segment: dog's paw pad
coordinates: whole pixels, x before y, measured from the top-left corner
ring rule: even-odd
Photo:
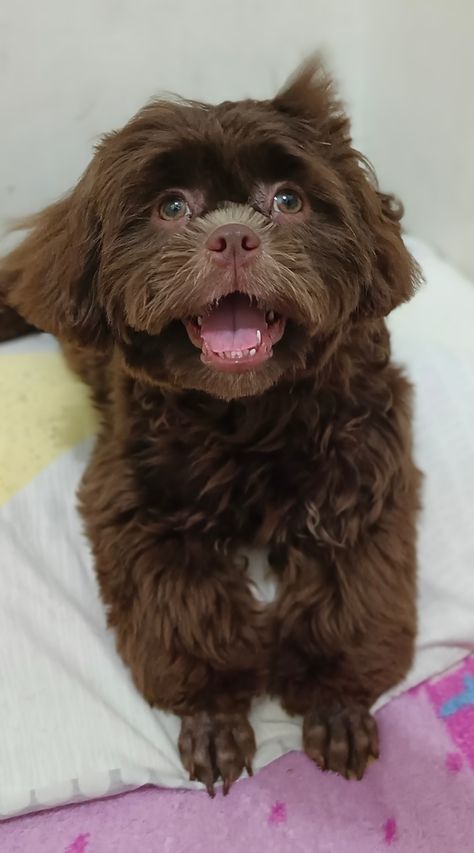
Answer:
[[[378,758],[379,752],[377,725],[375,720],[367,709],[358,705],[349,705],[345,707],[323,708],[316,708],[305,715],[303,727],[303,740],[306,753],[321,769],[334,771],[347,779],[361,779],[368,765]]]

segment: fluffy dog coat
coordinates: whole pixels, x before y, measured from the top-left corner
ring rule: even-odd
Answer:
[[[222,777],[225,791],[251,762],[256,743],[246,715],[253,697],[264,690],[278,696],[289,713],[303,715],[304,749],[321,766],[360,779],[369,760],[378,755],[377,729],[369,709],[376,698],[404,676],[412,659],[415,631],[415,532],[419,476],[411,457],[410,387],[392,362],[384,316],[412,295],[419,273],[400,236],[400,208],[392,197],[379,192],[370,168],[351,144],[349,124],[319,64],[309,63],[273,101],[208,104],[180,101],[152,101],[120,131],[104,137],[85,173],[72,193],[25,223],[30,233],[2,263],[0,283],[2,301],[35,327],[57,334],[71,364],[90,385],[103,419],[100,434],[80,492],[81,509],[93,551],[99,585],[119,651],[148,702],[181,715],[180,752],[187,770],[213,793],[215,779]],[[277,583],[276,599],[265,607],[255,599],[240,550],[251,545],[265,546]]]

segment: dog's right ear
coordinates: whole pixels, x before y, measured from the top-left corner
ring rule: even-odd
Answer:
[[[104,313],[97,300],[97,279],[100,262],[101,238],[101,227],[94,201],[94,179],[95,165],[94,160],[75,188],[70,194],[39,213],[17,224],[16,229],[28,229],[29,233],[13,251],[0,261],[0,301],[16,309],[25,320],[41,330],[49,332],[74,343],[104,350],[109,338],[109,330]]]

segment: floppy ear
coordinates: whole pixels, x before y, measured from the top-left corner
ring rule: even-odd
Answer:
[[[361,212],[368,227],[372,246],[372,278],[362,283],[360,300],[356,315],[362,319],[385,317],[397,306],[409,300],[423,280],[422,272],[403,242],[400,222],[403,215],[403,206],[394,195],[383,193],[378,190],[375,175],[366,163],[366,170],[361,169]]]
[[[16,229],[28,229],[29,233],[17,247],[0,262],[0,296],[2,302],[16,309],[26,321],[41,330],[49,332],[69,341],[102,349],[106,344],[108,337],[108,327],[102,310],[96,301],[96,287],[100,258],[101,227],[95,208],[93,195],[94,167],[93,162],[74,190],[66,197],[53,204],[41,212],[17,224]]]
[[[350,122],[335,92],[333,83],[319,56],[314,56],[303,64],[274,100],[275,107],[290,117],[301,133],[301,139],[314,148],[316,154],[334,169],[354,212],[353,231],[360,234],[360,246],[369,260],[366,277],[361,283],[360,301],[354,316],[362,319],[386,316],[393,308],[409,299],[422,279],[421,271],[403,243],[400,224],[404,207],[391,195],[379,192],[375,174],[367,160],[352,147]]]

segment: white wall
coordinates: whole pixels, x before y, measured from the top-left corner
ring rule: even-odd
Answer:
[[[90,158],[93,142],[100,133],[121,125],[151,96],[165,89],[212,101],[248,96],[271,96],[304,55],[323,45],[353,113],[356,140],[372,158],[386,187],[398,191],[406,201],[408,226],[440,247],[463,267],[474,272],[473,241],[473,114],[471,85],[474,80],[474,0],[316,0],[14,0],[0,5],[0,220],[33,211],[59,195],[75,182]]]
[[[375,166],[382,184],[397,191],[406,204],[406,227],[424,238],[474,278],[474,0],[367,0],[366,9],[364,82],[362,88],[365,94],[360,119],[363,128],[362,145]]]

